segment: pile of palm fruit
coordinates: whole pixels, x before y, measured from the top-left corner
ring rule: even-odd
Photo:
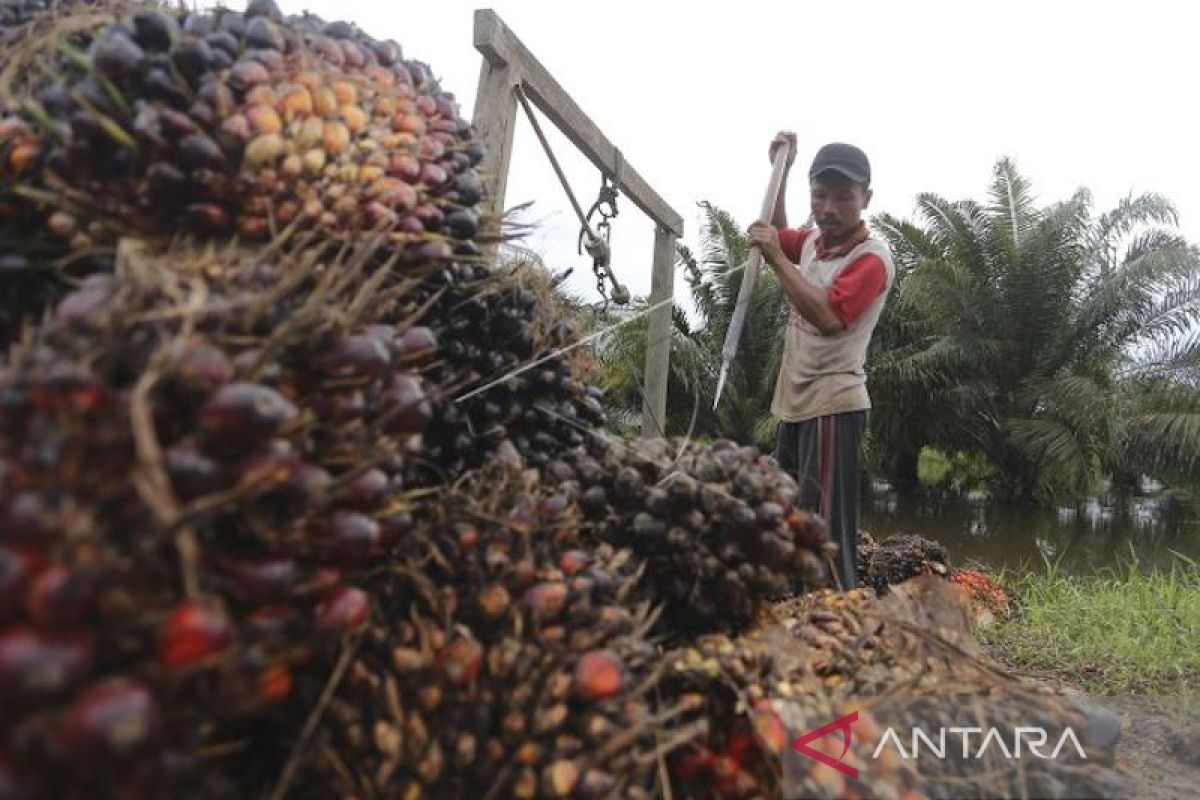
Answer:
[[[427,65],[345,23],[284,16],[270,0],[252,0],[244,10],[191,11],[123,0],[22,0],[0,11],[0,798],[427,797],[779,797],[789,786],[807,796],[921,796],[921,776],[905,764],[856,751],[860,783],[786,759],[788,735],[829,721],[854,686],[873,692],[905,673],[904,642],[857,647],[866,622],[819,617],[795,631],[774,619],[810,619],[812,602],[856,607],[868,594],[820,595],[771,611],[770,600],[824,586],[834,548],[820,520],[796,508],[796,485],[766,456],[728,443],[626,442],[605,432],[602,399],[570,345],[576,332],[546,302],[546,283],[528,270],[489,266],[480,251],[503,233],[502,221],[479,218],[481,145]]]

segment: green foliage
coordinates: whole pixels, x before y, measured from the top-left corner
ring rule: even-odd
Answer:
[[[744,264],[749,250],[744,231],[727,212],[703,202],[704,220],[698,253],[683,245],[678,248],[676,266],[685,280],[698,316],[693,325],[677,306],[673,318],[666,432],[670,435],[692,434],[696,438],[728,438],[758,445],[768,451],[773,448],[775,425],[768,410],[782,353],[782,326],[787,318],[776,280],[770,270],[762,271],[741,341],[738,356],[730,372],[720,406],[714,413],[712,403],[721,361],[721,350],[740,286]],[[605,371],[603,383],[610,402],[629,413],[641,412],[648,318],[637,315],[647,307],[645,299],[633,303],[629,323],[613,326],[597,347],[597,356]]]
[[[1110,211],[1094,216],[1090,195],[1083,189],[1067,200],[1040,208],[1034,204],[1029,183],[1006,158],[996,165],[988,201],[950,201],[929,193],[918,197],[919,224],[882,215],[873,222],[893,247],[898,279],[873,343],[868,367],[874,407],[871,436],[875,463],[900,473],[897,455],[915,461],[923,446],[978,454],[994,467],[993,488],[1003,499],[1019,501],[1087,493],[1105,476],[1148,474],[1167,480],[1194,474],[1200,447],[1200,253],[1176,232],[1176,211],[1158,195],[1131,196]]]

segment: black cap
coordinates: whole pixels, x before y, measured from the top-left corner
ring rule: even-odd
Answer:
[[[834,171],[857,183],[869,184],[871,177],[870,165],[866,155],[860,148],[844,143],[831,143],[820,148],[813,161],[809,173],[810,180],[827,171]]]

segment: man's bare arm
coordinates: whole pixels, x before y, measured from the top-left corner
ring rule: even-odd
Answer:
[[[824,335],[831,335],[843,331],[846,326],[830,307],[825,293],[821,288],[806,280],[788,259],[780,247],[777,228],[757,221],[749,229],[751,244],[761,250],[764,259],[776,273],[785,296],[800,315],[812,324]]]

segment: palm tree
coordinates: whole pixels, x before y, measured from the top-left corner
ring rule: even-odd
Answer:
[[[726,437],[772,450],[775,430],[769,406],[782,352],[782,327],[786,317],[777,283],[768,269],[762,274],[719,409],[711,410],[725,334],[734,308],[742,276],[741,266],[749,253],[746,234],[728,213],[707,202],[700,204],[704,214],[698,256],[682,244],[678,249],[676,264],[686,280],[697,317],[693,324],[678,306],[673,312],[671,366],[668,382],[667,433],[672,435],[688,433],[701,438]],[[641,410],[642,378],[646,343],[646,318],[637,314],[645,308],[645,300],[633,304],[630,322],[614,327],[598,348],[598,357],[605,369],[604,387],[613,405],[628,411]]]
[[[874,222],[893,247],[898,269],[896,288],[875,341],[871,372],[874,406],[871,435],[877,450],[913,456],[923,443],[980,453],[995,466],[1001,498],[1025,501],[1056,492],[1083,494],[1103,476],[1190,474],[1200,452],[1200,253],[1177,233],[1177,213],[1168,201],[1153,193],[1127,198],[1112,210],[1096,216],[1087,190],[1045,208],[1036,208],[1027,181],[1006,158],[996,164],[988,202],[950,201],[930,193],[917,198],[921,226],[883,214]]]

